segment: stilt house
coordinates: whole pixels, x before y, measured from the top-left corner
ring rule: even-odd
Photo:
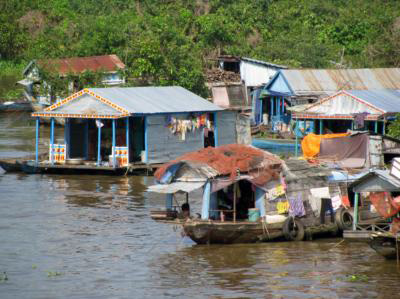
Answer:
[[[53,105],[40,112],[31,114],[36,118],[36,163],[38,164],[38,150],[40,118],[51,118],[51,130],[49,160],[45,163],[56,164],[68,163],[69,159],[79,158],[98,167],[127,167],[133,163],[146,165],[167,162],[187,152],[195,151],[210,145],[215,146],[232,143],[236,143],[236,111],[226,111],[189,91],[181,87],[172,86],[168,87],[98,88],[84,89]],[[55,143],[54,136],[54,118],[65,118],[64,139]]]

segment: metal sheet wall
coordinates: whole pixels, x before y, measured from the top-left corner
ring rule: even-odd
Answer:
[[[168,127],[166,127],[167,120],[165,115],[156,115],[154,116],[147,116],[147,131],[148,153],[148,163],[164,163],[176,158],[185,153],[198,150],[204,147],[203,129],[198,129],[192,132],[187,132],[184,141],[181,134],[173,134]],[[180,119],[187,119],[188,114],[174,114],[173,117]]]
[[[236,116],[237,112],[235,111],[223,111],[217,113],[218,146],[224,145],[227,144],[233,144],[237,143],[236,132]]]

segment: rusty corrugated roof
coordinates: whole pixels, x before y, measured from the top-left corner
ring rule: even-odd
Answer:
[[[329,93],[336,92],[343,89],[352,90],[393,89],[400,90],[400,68],[373,68],[371,69],[303,69],[281,70],[281,72],[284,76],[295,94],[299,95],[313,93],[317,94],[321,92]]]
[[[121,69],[125,68],[125,64],[115,55],[105,55],[101,56],[77,57],[56,59],[52,59],[38,60],[37,63],[40,67],[52,72],[57,72],[61,75],[65,75],[69,73],[81,73],[85,71],[91,71],[95,72],[97,71],[112,72]]]

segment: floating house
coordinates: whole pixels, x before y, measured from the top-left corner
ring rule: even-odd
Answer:
[[[216,148],[209,148],[186,154],[159,168],[155,174],[158,184],[148,187],[149,191],[166,194],[166,210],[152,211],[153,219],[181,225],[187,236],[198,244],[223,243],[249,243],[284,238],[288,240],[301,240],[323,233],[336,233],[338,229],[337,223],[333,218],[333,212],[327,217],[326,213],[332,198],[336,199],[336,210],[340,205],[340,188],[338,184],[329,182],[330,169],[308,164],[305,160],[293,159],[283,161],[268,152],[244,145],[227,145]],[[201,219],[191,216],[189,192],[202,188]]]
[[[119,72],[125,68],[125,64],[115,55],[105,55],[101,56],[78,57],[55,59],[50,59],[32,60],[23,71],[23,79],[17,82],[24,87],[24,95],[27,101],[34,102],[45,105],[51,105],[54,101],[62,99],[55,94],[53,99],[49,94],[45,94],[40,90],[41,84],[47,84],[41,82],[40,69],[57,74],[62,78],[66,78],[70,74],[80,74],[88,71],[93,72],[100,72],[104,73],[104,77],[101,83],[104,85],[115,86],[125,83],[125,77]],[[68,81],[69,93],[77,92],[80,89],[76,82]]]
[[[37,168],[46,169],[56,168],[61,169],[66,168],[70,164],[85,164],[78,167],[84,168],[110,170],[133,168],[144,168],[171,160],[187,152],[194,151],[209,146],[214,146],[235,143],[237,138],[236,123],[237,116],[235,111],[226,111],[189,91],[181,87],[168,87],[96,88],[84,89],[53,105],[40,112],[31,114],[36,118],[36,159],[35,164]],[[41,119],[50,119],[51,125],[49,160],[39,162],[38,157],[39,127]],[[64,139],[56,142],[54,135],[55,128],[54,123],[57,118],[65,118]]]
[[[279,70],[267,84],[260,91],[256,103],[253,104],[254,110],[254,121],[260,124],[263,120],[263,115],[268,115],[268,122],[286,122],[290,121],[290,114],[289,107],[314,103],[321,99],[331,96],[337,93],[341,90],[381,90],[383,89],[400,90],[400,68],[377,68],[375,69],[285,69]]]
[[[394,198],[400,193],[400,180],[391,174],[389,170],[372,170],[363,175],[349,185],[349,190],[354,193],[353,208],[352,214],[354,219],[351,228],[344,231],[343,235],[345,239],[370,241],[372,233],[386,233],[390,231],[391,220],[388,219],[397,215],[400,211],[400,202]]]
[[[331,133],[343,133],[350,129],[365,130],[376,133],[385,134],[388,120],[394,119],[395,115],[400,112],[400,91],[396,90],[382,89],[384,90],[343,90],[310,105],[302,111],[292,113],[292,118],[299,122],[311,122],[315,133],[323,134],[327,131]]]
[[[251,110],[252,98],[250,95],[255,88],[263,86],[281,69],[285,69],[288,67],[267,62],[249,58],[229,55],[222,55],[217,58],[219,72],[216,70],[211,70],[207,75],[207,84],[211,92],[214,103],[225,108],[232,108],[242,110]]]

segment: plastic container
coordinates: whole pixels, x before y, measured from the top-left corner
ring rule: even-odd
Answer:
[[[259,220],[260,216],[260,210],[257,208],[250,208],[252,209],[248,209],[248,217],[250,222],[257,222]]]

